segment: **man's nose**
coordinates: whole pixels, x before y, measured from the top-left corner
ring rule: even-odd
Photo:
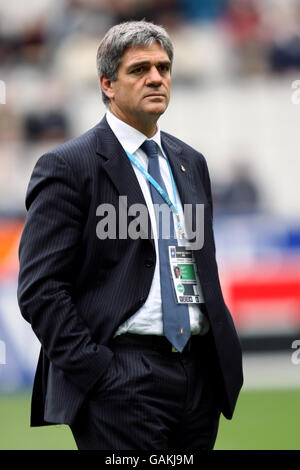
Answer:
[[[147,76],[146,84],[149,85],[160,85],[162,82],[162,77],[157,68],[155,67],[157,66],[152,66],[154,67],[151,67]]]

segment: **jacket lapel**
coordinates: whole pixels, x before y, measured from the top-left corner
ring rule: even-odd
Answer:
[[[185,213],[185,205],[190,205],[192,215],[189,219],[189,224],[186,218],[186,229],[195,233],[196,227],[196,204],[206,204],[207,202],[205,196],[204,187],[203,189],[201,179],[197,177],[198,171],[193,156],[184,152],[181,146],[175,142],[166,134],[162,133],[162,145],[167,156],[173,173],[174,178],[180,197],[183,209]]]
[[[105,116],[96,128],[97,136],[97,153],[103,160],[103,169],[114,185],[120,196],[127,196],[127,206],[128,208],[134,204],[141,204],[147,207],[143,194],[129,159],[121,145],[109,126]],[[150,232],[151,224],[149,214],[148,215],[148,235]]]
[[[194,180],[194,176],[193,159],[183,152],[182,147],[176,143],[166,134],[162,132],[161,139],[163,148],[168,158],[183,207],[186,204],[193,204],[197,201],[197,197]]]
[[[121,145],[107,123],[105,116],[98,126],[97,141],[97,153],[104,159],[103,168],[115,186],[119,194],[128,197],[128,205],[136,203],[146,204],[140,187],[130,161]]]

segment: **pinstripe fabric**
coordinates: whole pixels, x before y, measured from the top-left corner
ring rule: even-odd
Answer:
[[[63,144],[39,159],[33,171],[26,198],[27,215],[20,245],[20,267],[18,289],[18,300],[22,315],[31,325],[42,345],[33,391],[31,425],[51,423],[72,423],[87,396],[108,372],[113,356],[108,344],[117,328],[145,302],[150,289],[156,260],[153,240],[112,239],[98,240],[96,230],[99,219],[96,215],[97,207],[103,203],[113,204],[116,208],[118,230],[119,196],[126,195],[128,206],[135,203],[145,204],[142,192],[130,163],[104,118],[98,125],[81,136]],[[211,326],[217,349],[226,392],[222,409],[224,415],[231,416],[242,382],[241,356],[240,345],[229,313],[223,299],[218,277],[212,228],[210,183],[206,163],[203,156],[176,138],[162,132],[162,144],[168,156],[182,203],[203,203],[205,207],[205,243],[203,249],[196,253],[197,264]],[[187,171],[183,174],[180,169],[182,163]]]
[[[215,358],[209,344],[208,337],[202,337],[195,352],[180,354],[156,351],[142,345],[136,346],[117,342],[111,346],[114,352],[114,356],[109,373],[104,375],[101,387],[93,391],[71,428],[79,450],[160,450],[175,449],[212,450],[215,441],[220,413],[219,404],[221,390],[215,373],[216,369]],[[197,360],[199,356],[206,353],[207,357],[201,361]]]

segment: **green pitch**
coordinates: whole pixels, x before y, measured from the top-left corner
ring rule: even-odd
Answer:
[[[243,391],[240,396],[233,420],[229,421],[221,419],[218,437],[216,442],[215,449],[220,450],[300,450],[299,426],[300,420],[300,390],[267,390],[265,391]],[[29,428],[30,398],[29,393],[10,396],[0,396],[0,449],[4,450],[76,449],[72,434],[67,426],[52,426],[40,428]]]

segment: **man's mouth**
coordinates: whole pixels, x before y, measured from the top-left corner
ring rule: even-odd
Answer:
[[[166,96],[162,93],[152,92],[154,93],[152,93],[145,95],[145,98],[150,97],[164,97]]]

